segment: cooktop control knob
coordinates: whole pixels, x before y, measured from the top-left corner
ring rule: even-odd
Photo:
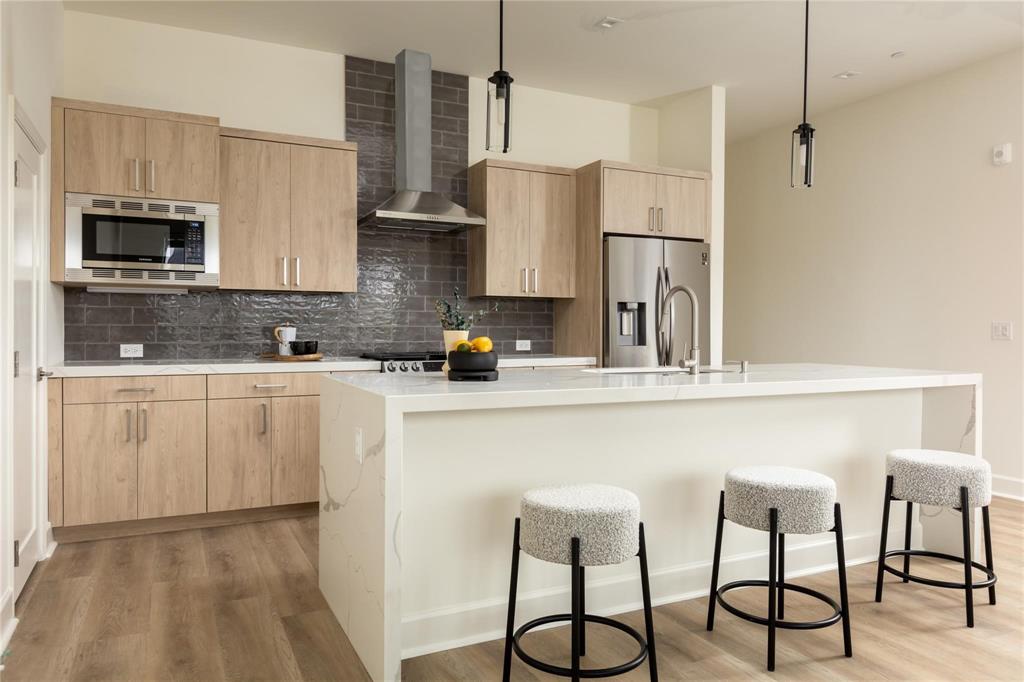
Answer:
[[[397,368],[394,362],[388,362],[386,366],[387,371],[390,372],[395,372]]]
[[[413,362],[411,365],[411,369],[413,372],[417,372],[421,371],[422,367],[421,363],[417,361],[418,362]]]
[[[407,372],[409,368],[408,367],[407,363],[403,362],[399,364],[399,370],[403,372]]]

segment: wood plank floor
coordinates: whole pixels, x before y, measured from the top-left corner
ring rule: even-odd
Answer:
[[[317,589],[316,517],[312,517],[59,546],[52,559],[38,566],[18,603],[19,626],[11,643],[3,680],[364,680],[369,679]],[[719,610],[714,633],[705,632],[706,599],[661,606],[655,612],[661,679],[892,680],[1024,680],[1024,504],[1000,499],[992,507],[999,604],[988,605],[985,591],[976,591],[976,628],[965,628],[962,593],[903,583],[889,575],[882,605],[874,603],[874,563],[849,571],[855,657],[843,658],[840,627],[807,632],[779,631],[777,672],[770,676],[764,670],[765,630]],[[499,678],[503,643],[495,641],[407,660],[403,663],[404,679],[431,682],[491,680]],[[625,637],[589,628],[587,666],[597,667],[624,660],[634,651]],[[532,634],[524,640],[528,649],[553,662],[568,663],[568,634],[565,627]],[[790,597],[786,615],[793,619],[820,616],[822,606]],[[834,595],[835,575],[823,574],[793,581]],[[515,662],[513,680],[554,679]],[[737,605],[757,612],[764,594],[736,594]],[[954,569],[918,561],[928,574],[959,579]],[[642,631],[642,614],[625,614],[622,619]],[[647,680],[646,665],[619,680]]]

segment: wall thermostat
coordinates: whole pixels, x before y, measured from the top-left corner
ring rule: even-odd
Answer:
[[[998,166],[1011,164],[1012,160],[1012,143],[1004,143],[993,147],[992,160],[993,164]]]

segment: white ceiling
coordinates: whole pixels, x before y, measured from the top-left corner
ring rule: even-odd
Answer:
[[[545,1],[510,0],[506,5],[506,67],[519,84],[635,104],[716,83],[727,87],[727,134],[732,140],[776,124],[799,121],[802,67],[803,2],[770,0],[750,2],[702,1],[649,2]],[[431,52],[435,69],[485,77],[497,68],[497,4],[496,0],[414,1],[129,1],[65,0],[66,8],[388,61],[404,47]],[[817,0],[811,3],[810,80],[810,114],[823,111],[1022,45],[1024,2],[918,2],[851,0],[839,1]],[[596,21],[607,15],[627,20],[609,30],[595,29]],[[849,69],[863,74],[851,80],[832,79],[832,75]],[[889,55],[900,49],[907,55],[893,60]]]

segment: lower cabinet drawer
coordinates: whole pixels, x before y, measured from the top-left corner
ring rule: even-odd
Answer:
[[[190,376],[147,376],[84,378],[64,378],[63,399],[64,405],[127,402],[143,402],[177,400],[201,400],[206,398],[206,375]]]
[[[304,373],[274,373],[209,375],[208,380],[209,399],[215,399],[271,397],[303,395],[319,395],[321,374],[313,372]]]

